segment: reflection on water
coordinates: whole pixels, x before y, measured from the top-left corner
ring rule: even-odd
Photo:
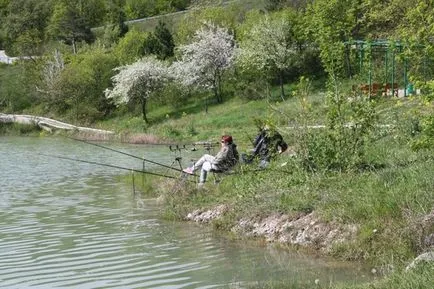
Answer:
[[[83,144],[61,139],[17,138],[0,138],[0,227],[0,288],[228,288],[242,288],[243,284],[273,280],[305,280],[309,282],[319,279],[325,283],[341,281],[350,282],[360,282],[366,280],[365,272],[353,265],[333,262],[271,248],[231,241],[216,235],[209,228],[187,223],[161,221],[158,217],[158,208],[152,200],[134,198],[130,188],[118,183],[115,177],[119,171],[108,168],[44,157],[40,153],[66,156],[140,169],[142,165],[139,161]],[[122,149],[139,155],[145,153],[147,158],[170,164],[171,157],[166,148],[118,145],[115,149]]]

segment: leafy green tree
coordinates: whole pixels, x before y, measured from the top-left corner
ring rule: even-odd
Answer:
[[[52,16],[51,14],[50,22],[47,28],[49,36],[55,39],[63,41],[67,44],[72,46],[74,55],[77,53],[77,43],[83,41],[90,43],[94,41],[94,36],[90,28],[88,21],[80,11],[78,6],[74,6],[71,2],[66,3],[62,1],[56,4]]]
[[[152,34],[150,35],[145,43],[144,48],[146,54],[152,54],[156,55],[158,59],[164,60],[174,56],[174,50],[175,46],[173,38],[171,33],[163,21],[159,21],[157,26]]]
[[[3,45],[10,55],[24,55],[28,56],[33,55],[39,55],[41,51],[41,46],[44,41],[45,35],[44,33],[51,11],[50,1],[26,0],[18,0],[14,1],[10,1],[2,13],[6,15],[2,20],[0,25],[2,26],[4,33]],[[6,3],[2,3],[4,6],[7,2]]]
[[[6,19],[7,13],[7,8],[9,4],[9,0],[0,0],[0,19]],[[0,49],[4,49],[4,42],[6,38],[5,33],[4,21],[1,21],[0,24]]]
[[[160,21],[159,22],[153,34],[154,36],[158,41],[160,48],[158,53],[157,54],[158,57],[163,60],[174,56],[174,50],[175,46],[174,41],[172,34],[164,22]]]
[[[156,15],[157,12],[155,4],[156,4],[155,1],[130,0],[126,0],[126,2],[124,8],[125,14],[126,12],[127,19],[134,19],[143,18]]]
[[[143,120],[148,123],[147,113],[146,111],[148,99],[158,90],[161,89],[169,78],[170,74],[167,65],[163,62],[158,60],[153,56],[149,56],[129,65],[122,66],[117,69],[118,73],[112,78],[114,86],[113,89],[107,89],[105,92],[107,99],[113,99],[117,106],[124,103],[139,102],[141,105]]]
[[[10,0],[0,0],[0,16],[4,17],[5,16],[7,15],[7,11],[6,11],[8,6],[10,2]]]
[[[0,111],[8,113],[13,113],[20,112],[24,109],[29,108],[33,104],[32,100],[29,96],[28,86],[26,81],[25,74],[25,70],[23,66],[15,65],[12,66],[0,63]]]
[[[114,54],[118,59],[120,64],[130,64],[136,61],[146,54],[145,48],[145,43],[149,37],[149,33],[143,32],[138,31],[133,29],[128,32],[124,37],[120,39],[116,46],[114,48]]]
[[[422,64],[431,59],[434,58],[434,45],[432,42],[432,36],[434,32],[434,20],[432,16],[434,9],[433,5],[428,3],[425,1],[418,1],[408,8],[404,18],[400,25],[397,33],[406,47],[405,54],[408,59],[412,59],[412,62]],[[423,73],[418,73],[420,74],[413,73],[413,77],[422,82],[428,79],[423,79]],[[418,70],[422,72],[422,69]]]
[[[272,18],[267,16],[260,20],[243,36],[243,40],[240,44],[240,48],[238,58],[238,62],[241,67],[247,70],[255,69],[262,72],[263,75],[273,75],[277,73],[279,80],[281,91],[281,96],[283,100],[285,96],[284,89],[284,74],[288,69],[295,68],[299,57],[299,53],[293,31],[296,31],[286,17],[279,16]]]
[[[87,106],[86,99],[88,93],[87,89],[91,84],[91,70],[87,67],[81,66],[76,64],[73,64],[66,66],[61,75],[59,85],[61,93],[61,99],[64,103],[64,113],[71,112],[70,118],[77,124],[83,124],[83,120],[87,119],[87,115],[89,114],[89,110],[93,108]]]
[[[320,48],[320,56],[326,72],[335,76],[343,73],[344,61],[344,42],[353,39],[353,32],[357,25],[357,15],[359,5],[358,1],[350,0],[318,0],[311,3],[307,9],[307,29],[308,37],[314,39]]]
[[[126,19],[126,17],[125,13],[122,8],[123,2],[122,0],[111,0],[113,1],[108,1],[107,7],[107,11],[106,15],[105,20],[106,25],[116,32],[116,38],[121,38],[127,33],[129,29],[127,24],[125,23]]]
[[[79,112],[77,116],[90,122],[101,119],[108,115],[114,108],[114,104],[105,97],[105,89],[111,85],[111,79],[115,73],[114,68],[118,66],[118,60],[101,48],[96,48],[77,55],[78,56],[74,57],[69,65],[70,71],[72,74],[72,70],[76,71],[76,77],[77,81],[83,80],[82,84],[84,91],[83,95],[78,95],[79,102],[78,107]],[[72,80],[67,83],[73,88],[81,83],[74,84]],[[83,73],[83,78],[78,75]]]
[[[357,24],[353,31],[353,36],[362,39],[388,39],[397,37],[397,30],[401,25],[405,23],[404,18],[408,9],[412,7],[418,6],[421,1],[391,0],[386,1],[380,0],[363,0],[357,11],[358,17]]]
[[[80,17],[82,17],[88,27],[94,27],[102,25],[104,22],[107,11],[107,1],[103,0],[83,0],[79,1],[78,0],[76,5],[78,9]]]
[[[434,80],[432,79],[433,69],[430,64],[434,58],[434,45],[432,41],[432,36],[434,32],[434,20],[433,16],[434,8],[432,1],[418,1],[409,6],[399,28],[398,32],[405,45],[405,57],[411,60],[413,68],[409,71],[411,79],[421,90],[423,94],[420,98],[422,104],[417,112],[413,113],[413,117],[418,118],[419,131],[416,136],[416,138],[411,144],[414,149],[428,149],[433,148],[434,142],[434,119],[433,115],[434,107]]]
[[[65,115],[70,115],[75,122],[88,123],[101,119],[108,115],[114,108],[113,104],[105,98],[104,91],[111,83],[111,78],[115,73],[113,69],[118,65],[117,59],[101,48],[95,48],[78,54],[65,57],[57,49],[51,56],[44,59],[44,64],[41,70],[42,80],[37,87],[37,89],[41,95],[41,99],[45,106],[47,112]],[[67,57],[68,63],[64,62]]]

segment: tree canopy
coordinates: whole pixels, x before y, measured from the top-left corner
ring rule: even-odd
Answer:
[[[200,29],[196,32],[192,43],[185,45],[179,47],[180,60],[174,63],[172,67],[174,72],[184,85],[190,86],[193,85],[205,89],[209,89],[213,91],[217,102],[222,102],[221,87],[222,78],[224,71],[231,67],[234,61],[235,53],[235,44],[233,35],[228,32],[225,28],[219,27],[211,23],[207,23]]]
[[[165,63],[158,60],[153,56],[149,56],[143,58],[138,61],[128,65],[122,66],[116,69],[119,72],[112,78],[114,85],[113,89],[107,89],[105,92],[107,98],[112,99],[118,105],[133,101],[137,101],[141,103],[143,119],[148,122],[146,110],[147,99],[157,90],[163,87],[166,81],[169,79],[170,75],[167,65]]]

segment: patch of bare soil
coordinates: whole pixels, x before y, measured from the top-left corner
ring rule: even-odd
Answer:
[[[359,228],[355,225],[346,225],[335,222],[323,222],[315,212],[307,214],[301,214],[297,216],[291,216],[283,214],[273,214],[269,216],[260,218],[261,217],[244,218],[240,220],[230,231],[243,236],[263,238],[268,242],[278,242],[284,244],[298,245],[317,249],[326,253],[330,251],[335,244],[353,241],[355,238]],[[229,210],[227,205],[219,205],[213,209],[205,210],[196,210],[186,216],[186,220],[202,223],[208,223],[223,216]]]

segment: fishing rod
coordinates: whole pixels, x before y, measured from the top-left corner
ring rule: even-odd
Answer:
[[[147,159],[136,156],[122,151],[117,150],[101,145],[93,143],[87,141],[74,138],[68,137],[70,139],[81,142],[98,147],[109,150],[115,152],[131,157],[154,164],[167,168],[175,170],[179,172],[182,172],[182,170],[177,168],[173,167],[163,164]]]
[[[40,153],[39,155],[55,158],[73,161],[90,164],[102,166],[119,169],[126,170],[139,173],[152,175],[162,177],[174,179],[178,179],[178,177],[170,176],[162,174],[135,169],[128,168],[115,165],[107,164],[91,161],[84,160],[66,157],[65,156],[51,155]]]

